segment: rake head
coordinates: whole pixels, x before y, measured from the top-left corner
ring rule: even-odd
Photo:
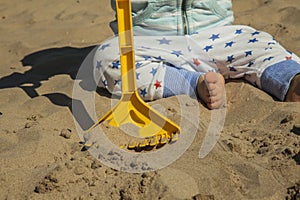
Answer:
[[[99,119],[97,123],[90,128],[87,132],[88,132],[96,126],[104,121],[108,121],[110,126],[119,127],[122,125],[130,123],[134,125],[139,128],[139,138],[126,144],[119,146],[122,148],[132,149],[141,148],[146,148],[150,147],[161,146],[169,142],[173,142],[177,140],[180,129],[176,124],[167,118],[163,116],[153,109],[140,98],[136,92],[123,94],[120,100],[115,107],[106,113],[103,117]],[[143,137],[143,140],[139,139]],[[88,143],[86,146],[90,146]]]

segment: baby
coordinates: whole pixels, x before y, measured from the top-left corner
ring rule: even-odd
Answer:
[[[144,0],[132,0],[132,11],[135,48],[136,76],[137,87],[141,97],[145,100],[152,100],[175,95],[184,94],[203,100],[209,109],[217,109],[225,104],[225,79],[244,78],[252,84],[272,95],[282,101],[300,101],[300,59],[294,54],[286,50],[269,34],[246,26],[232,25],[233,17],[230,0],[180,0],[176,1]],[[94,57],[94,76],[100,78],[100,83],[112,93],[120,95],[121,91],[121,80],[118,41],[117,36],[104,42],[98,48]],[[116,20],[110,24],[112,28],[117,33]],[[114,9],[115,1],[111,0]]]

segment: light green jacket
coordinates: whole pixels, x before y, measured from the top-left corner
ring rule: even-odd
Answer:
[[[193,34],[208,28],[232,24],[234,17],[233,19],[232,5],[231,0],[131,0],[132,7],[133,27],[135,35],[176,35]],[[117,20],[111,22],[111,27],[116,34],[117,32]],[[115,0],[111,0],[112,7],[115,11]]]

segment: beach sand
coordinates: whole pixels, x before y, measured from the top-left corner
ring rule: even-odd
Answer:
[[[113,35],[108,23],[114,19],[109,0],[67,0],[61,1],[23,0],[0,1],[0,103],[0,199],[130,199],[254,199],[300,199],[300,103],[281,103],[264,92],[242,81],[235,81],[226,84],[227,100],[228,104],[224,127],[217,144],[207,156],[201,159],[197,156],[205,134],[208,129],[212,113],[200,103],[189,103],[191,99],[185,96],[181,97],[186,105],[198,107],[191,116],[201,116],[195,139],[182,156],[170,165],[154,172],[140,173],[129,173],[117,171],[106,166],[93,157],[88,151],[84,151],[74,118],[75,111],[72,107],[72,102],[80,105],[81,99],[73,96],[73,85],[83,77],[75,77],[84,59],[94,47]],[[245,24],[270,33],[287,49],[300,55],[300,0],[233,0],[233,8],[235,12],[235,24]],[[152,102],[166,108],[168,117],[179,120],[182,107],[177,105],[178,97],[172,97]],[[110,107],[110,96],[101,88],[96,94],[95,103],[99,117]],[[182,134],[189,134],[187,127]],[[114,130],[108,133],[115,134]]]

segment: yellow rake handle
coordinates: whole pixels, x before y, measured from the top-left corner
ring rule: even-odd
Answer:
[[[117,0],[118,29],[119,37],[120,59],[121,64],[122,84],[122,91],[124,94],[128,92],[134,92],[136,89],[136,73],[135,66],[134,51],[133,36],[132,25],[131,8],[131,4],[129,0]]]

